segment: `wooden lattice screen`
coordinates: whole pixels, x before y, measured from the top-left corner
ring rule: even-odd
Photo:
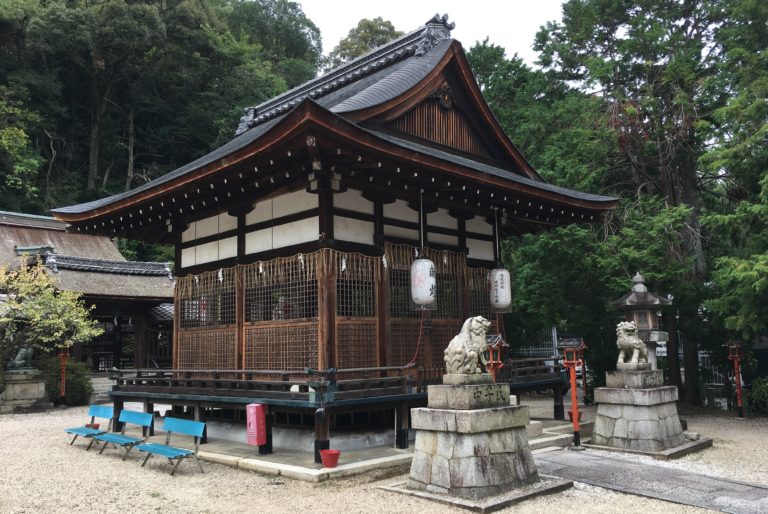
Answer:
[[[403,365],[408,363],[416,356],[415,363],[420,366],[426,363],[425,354],[429,353],[432,365],[441,366],[443,361],[443,350],[461,326],[461,306],[460,302],[464,272],[466,268],[466,256],[460,253],[426,248],[421,256],[426,257],[433,261],[437,275],[437,299],[430,308],[429,316],[432,320],[428,349],[422,344],[418,351],[420,319],[422,314],[411,300],[410,289],[410,266],[417,255],[416,248],[408,245],[385,244],[385,256],[387,260],[387,278],[389,286],[390,314],[389,352],[391,365]]]
[[[180,313],[177,355],[177,367],[184,369],[237,369],[236,352],[237,337],[236,333],[235,298],[237,271],[234,267],[178,278],[175,293],[175,300],[178,304]]]
[[[469,290],[469,316],[475,316],[480,315],[491,321],[492,323],[489,333],[493,333],[497,332],[496,317],[492,310],[490,302],[489,285],[489,277],[490,270],[485,268],[467,268],[467,278]]]
[[[245,321],[244,326],[244,353],[245,369],[272,370],[300,370],[306,367],[316,368],[318,361],[318,319],[317,288],[319,252],[252,263],[241,267],[243,276]]]
[[[381,361],[379,354],[377,316],[377,291],[381,281],[381,258],[366,256],[361,254],[332,252],[330,256],[330,263],[334,268],[334,275],[336,279],[336,309],[335,342],[336,366],[340,368],[353,368],[374,367],[380,365]]]

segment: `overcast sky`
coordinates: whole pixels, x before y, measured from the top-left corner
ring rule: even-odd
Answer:
[[[451,35],[461,42],[467,51],[477,41],[481,41],[488,37],[490,42],[505,48],[508,58],[516,53],[529,64],[533,64],[537,56],[531,48],[536,32],[548,21],[561,19],[561,0],[362,0],[297,0],[302,6],[305,13],[321,30],[324,54],[329,53],[338,42],[363,18],[371,19],[379,16],[392,22],[396,29],[407,33],[422,25],[436,13],[449,15],[449,21],[455,22],[456,26]]]

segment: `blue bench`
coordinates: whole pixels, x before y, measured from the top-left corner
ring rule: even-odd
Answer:
[[[173,476],[181,461],[191,456],[196,461],[201,473],[204,472],[197,455],[200,440],[205,430],[205,423],[201,422],[168,417],[164,420],[163,428],[166,432],[166,437],[165,444],[147,443],[137,445],[136,449],[141,452],[146,452],[147,455],[142,463],[142,468],[146,463],[153,454],[169,459],[172,464],[175,461],[171,474]],[[195,449],[191,450],[170,446],[170,442],[172,433],[193,436]]]
[[[96,428],[87,425],[65,429],[65,432],[74,435],[74,436],[70,444],[71,446],[79,436],[86,437],[91,439],[87,448],[88,451],[94,442],[93,437],[106,432],[110,429],[113,416],[113,407],[94,405],[90,405],[89,408],[88,414],[91,418],[89,425],[93,425],[96,419],[104,419],[108,420],[106,429]]]
[[[107,445],[111,443],[124,448],[125,454],[122,459],[124,461],[128,454],[133,447],[146,441],[148,430],[152,425],[153,421],[153,414],[122,409],[118,420],[122,426],[121,433],[113,433],[107,432],[99,434],[93,436],[93,439],[104,443],[98,454],[102,454]],[[125,435],[126,424],[136,425],[141,427],[143,437],[134,437]]]

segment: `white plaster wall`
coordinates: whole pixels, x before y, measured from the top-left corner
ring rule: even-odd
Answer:
[[[486,260],[490,261],[494,260],[494,246],[493,242],[467,238],[468,256],[469,258],[474,259]]]
[[[427,225],[457,230],[458,228],[458,220],[449,215],[448,210],[440,208],[436,212],[427,214]]]
[[[254,204],[254,209],[250,212],[246,214],[245,220],[246,226],[261,222],[270,220],[272,216],[272,200],[268,199]]]
[[[418,211],[410,208],[405,200],[396,200],[394,203],[384,204],[383,209],[384,217],[405,221],[415,222],[418,223]]]
[[[444,234],[428,233],[427,238],[428,242],[433,243],[458,247],[458,236],[455,236]]]
[[[320,205],[318,195],[310,193],[304,190],[300,190],[272,199],[273,203],[273,209],[274,217],[280,217],[316,208]]]
[[[480,216],[476,216],[471,219],[466,221],[466,228],[467,232],[471,232],[486,235],[493,235],[493,228],[491,224],[486,221],[484,217]]]
[[[195,246],[195,264],[197,265],[217,261],[219,258],[219,241],[214,241],[206,244]]]
[[[195,247],[182,249],[181,254],[181,268],[192,266],[195,264],[195,248]]]
[[[374,214],[374,203],[364,198],[361,191],[349,189],[342,193],[336,193],[333,197],[333,205],[338,208],[345,209],[368,214]]]
[[[402,238],[417,241],[419,240],[419,234],[418,230],[416,230],[400,227],[389,225],[384,225],[384,235],[387,236]]]
[[[374,228],[374,223],[366,221],[356,220],[348,217],[334,216],[334,240],[353,242],[367,244],[373,244]]]
[[[245,254],[251,254],[258,253],[272,249],[272,228],[269,228],[245,234]]]
[[[237,227],[237,218],[229,215],[224,213],[190,223],[189,228],[182,233],[182,242],[186,242],[236,229]]]
[[[317,208],[319,205],[318,195],[309,193],[304,190],[301,190],[261,201],[254,204],[254,209],[246,215],[245,221],[247,226],[262,222],[268,221],[275,218]]]
[[[233,237],[227,238],[219,241],[219,259],[225,259],[237,256],[237,237],[235,236]]]
[[[312,217],[304,220],[300,220],[270,228],[247,233],[245,236],[245,254],[251,254],[301,243],[314,241],[318,240],[319,232],[319,221],[318,217]]]

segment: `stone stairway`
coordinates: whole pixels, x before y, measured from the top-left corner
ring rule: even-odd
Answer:
[[[94,404],[111,403],[111,398],[108,392],[111,390],[113,383],[106,374],[91,374],[91,382],[94,390],[93,391],[90,402]]]

